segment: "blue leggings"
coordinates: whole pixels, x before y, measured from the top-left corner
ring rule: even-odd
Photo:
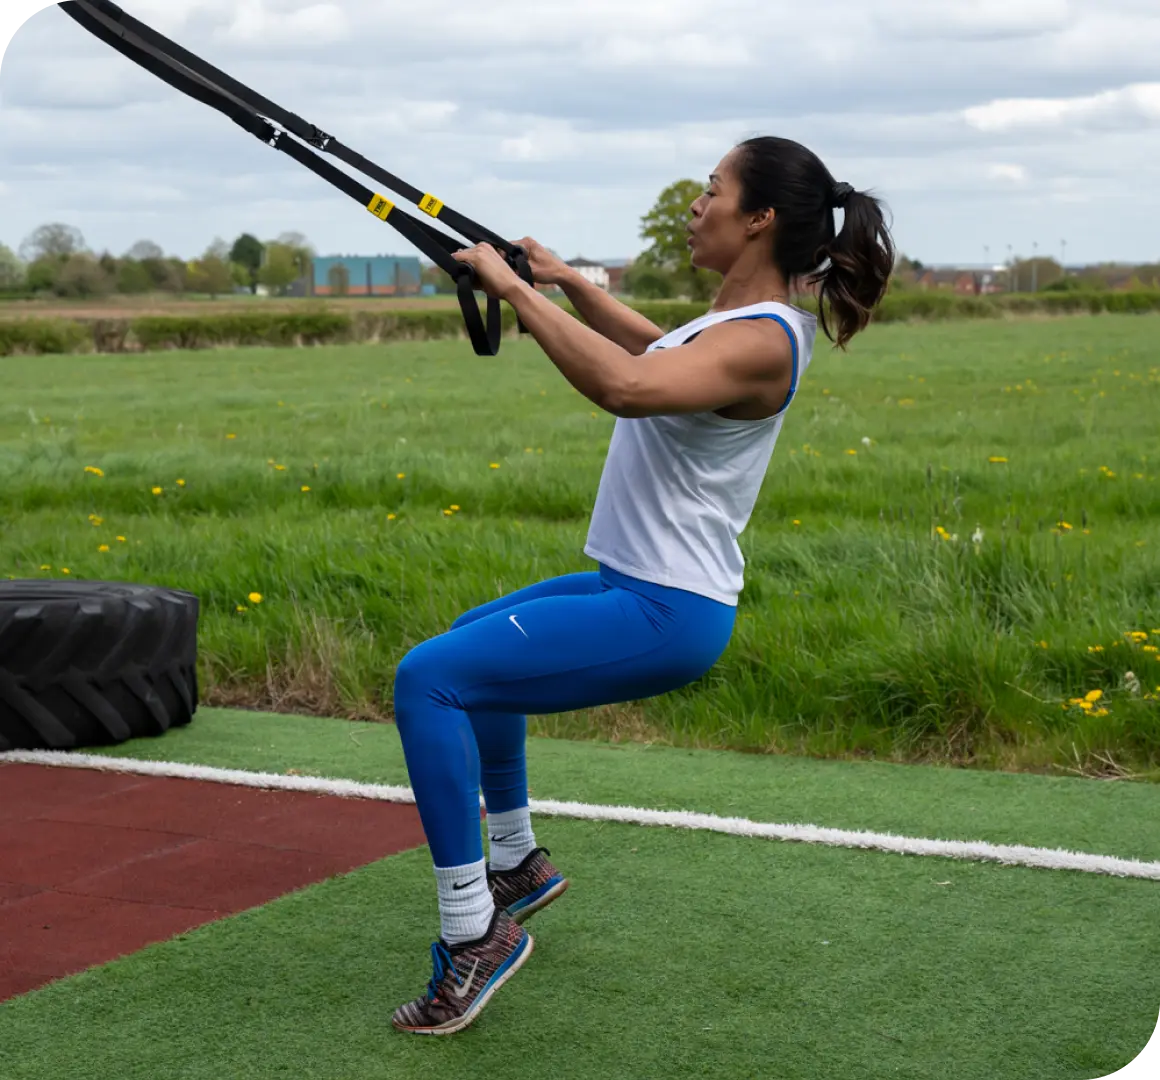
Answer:
[[[488,813],[500,813],[528,806],[525,747],[527,714],[551,714],[651,697],[675,690],[700,678],[716,663],[729,642],[737,609],[690,592],[641,582],[601,565],[599,571],[566,575],[531,586],[470,611],[455,622],[452,629],[413,648],[396,668],[394,709],[412,787],[435,867],[463,866],[483,859],[479,799],[481,785]]]

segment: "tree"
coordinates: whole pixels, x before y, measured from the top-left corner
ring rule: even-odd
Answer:
[[[164,252],[160,246],[149,240],[140,240],[131,247],[126,254],[126,258],[139,262],[143,262],[147,260],[155,260],[160,261],[164,259]]]
[[[437,294],[451,294],[456,292],[456,284],[449,274],[437,265],[422,267],[420,278],[422,285],[434,285]]]
[[[683,179],[675,182],[663,190],[651,210],[642,218],[640,236],[651,242],[650,247],[637,258],[639,263],[668,272],[672,276],[677,289],[697,300],[707,299],[720,280],[710,272],[692,267],[686,231],[690,218],[690,205],[702,194],[703,186],[692,179]]]
[[[626,292],[635,298],[660,300],[672,298],[677,288],[672,274],[658,267],[637,263],[626,271],[623,278],[623,286]]]
[[[292,251],[298,271],[298,276],[306,276],[310,271],[311,265],[315,255],[315,248],[304,235],[298,232],[291,231],[282,233],[276,242]]]
[[[52,257],[63,261],[76,254],[85,250],[84,238],[80,231],[74,227],[59,222],[40,226],[24,240],[20,248],[21,257],[27,262],[33,262],[44,257]]]
[[[281,293],[301,276],[297,252],[289,246],[274,241],[266,247],[264,264],[258,272],[257,279],[259,283],[276,292]]]
[[[129,295],[141,294],[149,292],[152,285],[151,277],[142,262],[132,258],[126,257],[120,261],[117,274],[117,281],[116,288],[119,293]]]
[[[63,266],[62,262],[59,258],[51,256],[42,256],[31,263],[27,269],[26,280],[27,288],[34,293],[50,292],[54,291]]]
[[[229,260],[245,268],[248,276],[246,283],[252,293],[256,293],[258,281],[258,275],[263,263],[264,248],[260,241],[250,234],[246,233],[237,238],[229,254]]]
[[[86,252],[79,252],[70,257],[61,268],[57,277],[54,289],[58,296],[84,298],[107,295],[112,291],[113,279],[99,261],[92,255]]]
[[[1011,291],[1019,292],[1038,291],[1063,277],[1063,268],[1056,260],[1045,257],[1041,257],[1034,259],[1016,260],[1009,270],[1008,275],[1012,282]]]
[[[24,287],[26,280],[26,270],[24,265],[17,255],[4,245],[0,243],[0,290],[14,290]]]
[[[219,250],[214,244],[200,259],[189,264],[186,276],[186,287],[192,292],[209,294],[213,298],[232,291],[234,280],[230,262],[222,257]]]

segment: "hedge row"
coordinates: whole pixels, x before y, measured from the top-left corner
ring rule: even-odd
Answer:
[[[380,313],[361,311],[250,312],[222,315],[154,316],[125,319],[37,319],[0,321],[0,356],[13,355],[95,352],[110,353],[200,349],[233,346],[294,346],[440,339],[466,336],[458,308]],[[1127,313],[1160,312],[1160,290],[1119,292],[1017,294],[982,297],[935,293],[898,293],[888,295],[874,314],[875,323],[1002,317],[1008,315],[1120,312]],[[703,314],[708,309],[705,303],[677,302],[639,302],[632,306],[667,332]],[[517,321],[511,307],[503,305],[504,333],[514,335]],[[802,306],[816,311],[816,302],[803,299]]]

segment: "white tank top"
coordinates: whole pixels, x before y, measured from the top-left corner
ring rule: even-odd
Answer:
[[[755,421],[726,419],[713,412],[617,419],[593,512],[584,554],[622,573],[648,582],[690,591],[735,607],[743,584],[744,560],[737,541],[750,518],[788,408],[812,356],[817,327],[816,317],[798,308],[770,301],[740,308],[707,314],[669,333],[650,345],[648,351],[680,346],[710,326],[735,319],[773,318],[788,332],[793,348],[793,377],[787,400],[775,416]]]

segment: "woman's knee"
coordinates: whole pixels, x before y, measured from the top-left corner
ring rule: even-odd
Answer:
[[[426,641],[411,649],[396,666],[393,691],[396,722],[405,717],[410,706],[427,698],[435,688],[439,665],[438,665],[433,641]]]

